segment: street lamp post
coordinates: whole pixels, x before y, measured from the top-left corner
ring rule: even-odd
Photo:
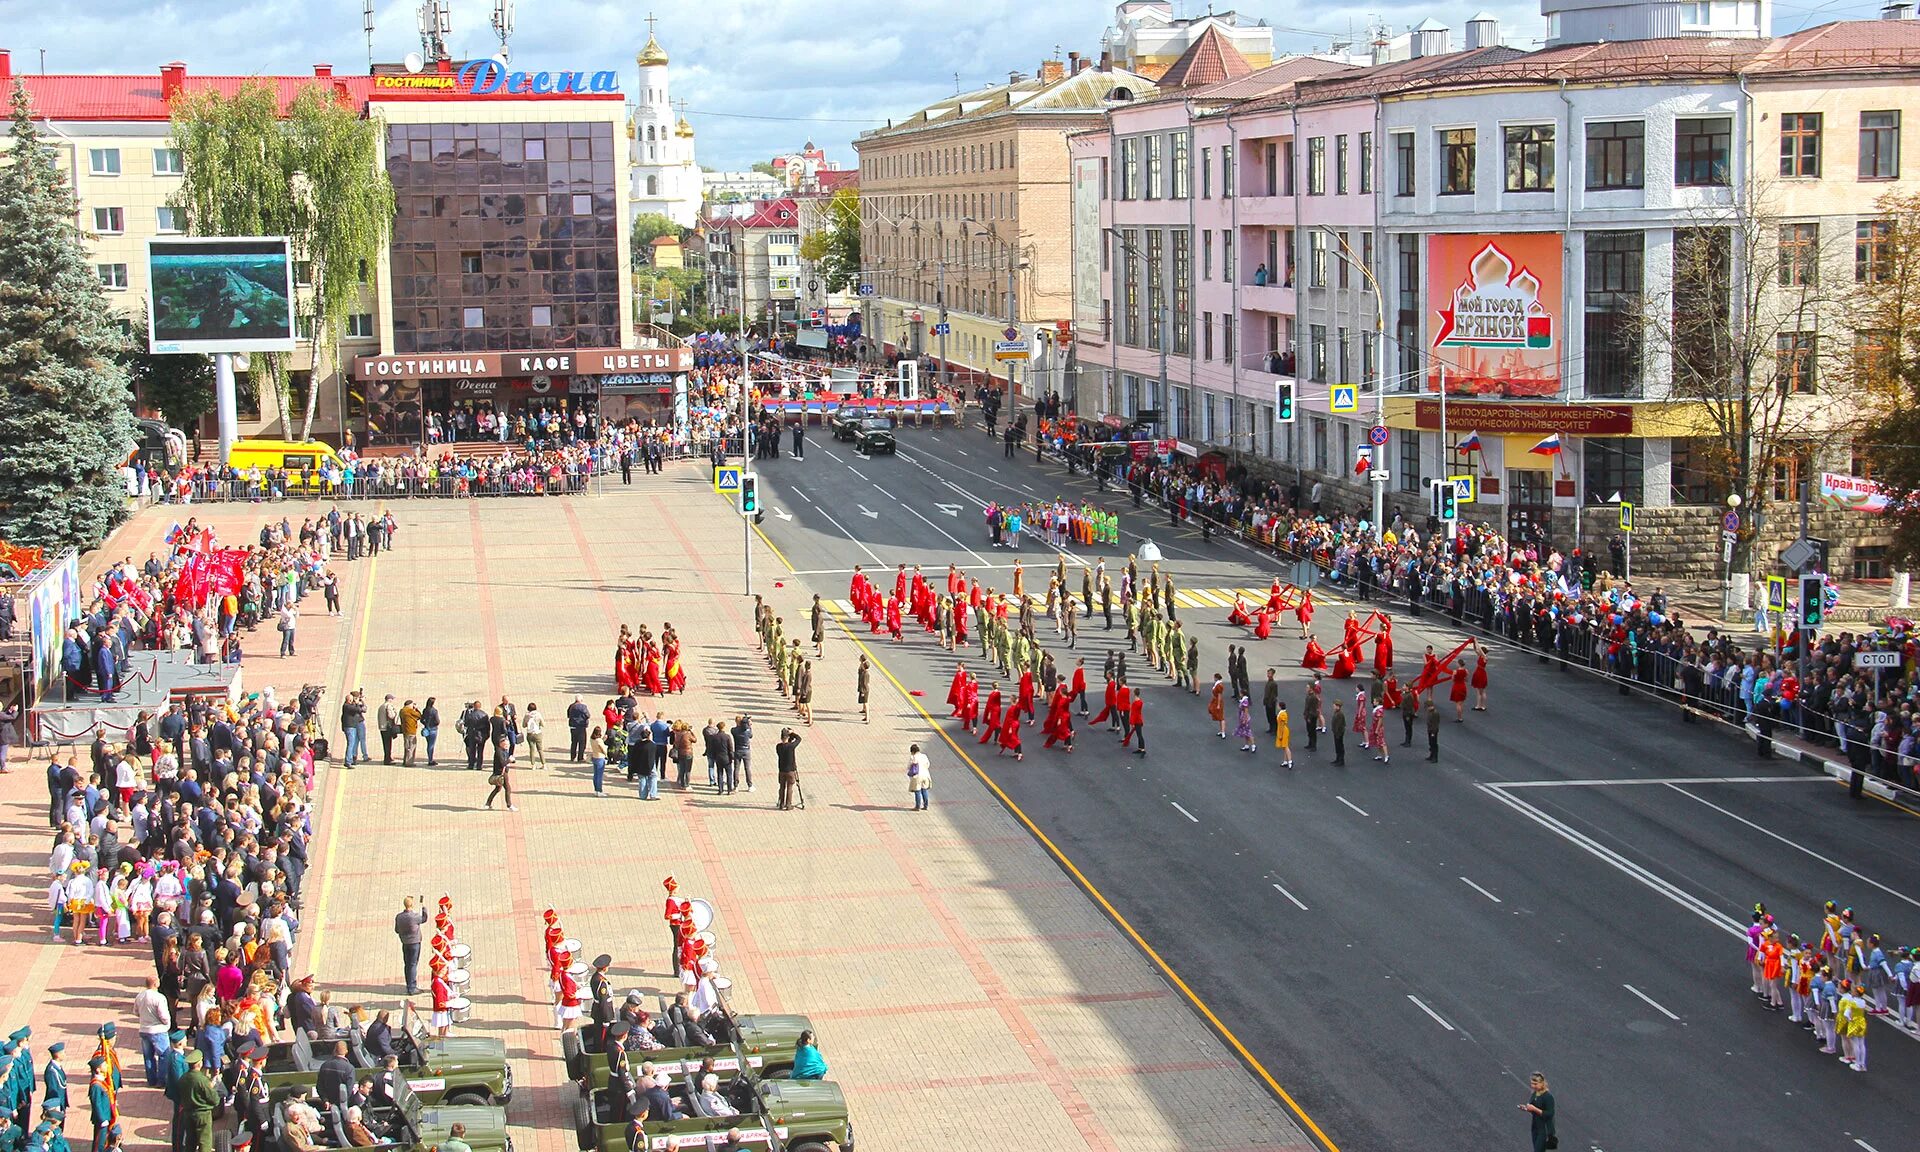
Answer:
[[[1384,296],[1370,267],[1358,258],[1340,232],[1325,224],[1316,226],[1333,238],[1345,259],[1359,267],[1373,294],[1376,314],[1375,341],[1375,424],[1384,427],[1385,362],[1386,358],[1386,331],[1384,321]],[[1384,461],[1374,461],[1371,469],[1373,530],[1378,537],[1383,531],[1385,477],[1386,469],[1380,466]]]

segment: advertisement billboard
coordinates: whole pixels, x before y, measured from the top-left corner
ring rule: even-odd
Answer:
[[[1555,396],[1559,389],[1559,362],[1565,319],[1560,313],[1562,294],[1561,236],[1557,233],[1442,234],[1429,237],[1427,284],[1429,306],[1434,310],[1428,391],[1439,391],[1442,367],[1449,394],[1519,397]]]
[[[1102,317],[1102,297],[1100,277],[1100,254],[1105,240],[1100,226],[1101,179],[1102,161],[1097,158],[1078,158],[1073,161],[1072,208],[1072,253],[1073,319],[1083,331],[1099,331]]]
[[[1879,514],[1887,511],[1894,503],[1890,493],[1870,479],[1848,475],[1822,472],[1819,479],[1818,499],[1823,505],[1834,508]]]
[[[196,237],[148,240],[150,348],[153,353],[218,353],[291,351],[295,348],[292,258],[287,238]]]
[[[29,629],[32,645],[30,672],[36,686],[36,699],[60,699],[55,691],[63,677],[62,657],[66,626],[83,615],[76,553],[69,552],[34,574],[26,594]]]

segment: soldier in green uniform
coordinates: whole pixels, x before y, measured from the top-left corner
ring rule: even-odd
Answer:
[[[59,1110],[63,1118],[69,1103],[68,1092],[68,1076],[60,1062],[60,1057],[65,1047],[64,1040],[48,1045],[47,1060],[43,1073],[43,1080],[45,1093],[43,1107],[48,1110]]]
[[[22,1152],[25,1145],[25,1133],[14,1123],[11,1112],[0,1112],[0,1152]]]
[[[11,1034],[9,1039],[17,1043],[18,1049],[12,1071],[17,1083],[16,1106],[14,1110],[14,1122],[16,1130],[24,1137],[32,1116],[32,1098],[38,1082],[31,1049],[31,1026],[23,1026]]]
[[[10,1039],[0,1043],[0,1112],[10,1116],[17,1116],[20,1103],[17,1064],[17,1042]]]
[[[1177,622],[1174,579],[1169,572],[1164,579],[1164,599],[1167,618],[1171,621]]]
[[[89,1061],[91,1076],[89,1084],[89,1115],[92,1125],[91,1145],[90,1152],[106,1152],[109,1132],[117,1123],[117,1107],[105,1058],[96,1056]]]
[[[1186,658],[1186,667],[1188,686],[1195,695],[1200,694],[1197,679],[1199,664],[1199,657],[1198,642],[1197,637],[1189,640]]]
[[[44,1144],[45,1152],[72,1152],[71,1146],[64,1135],[64,1125],[66,1112],[65,1108],[47,1108],[44,1113],[45,1119],[41,1127],[48,1129]]]
[[[184,1152],[212,1152],[216,1110],[219,1104],[220,1096],[215,1084],[202,1067],[202,1054],[196,1050],[186,1054],[187,1073],[181,1082],[177,1114],[185,1128],[175,1136],[175,1145]]]

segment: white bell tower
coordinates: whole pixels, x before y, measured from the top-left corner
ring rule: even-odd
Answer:
[[[691,128],[682,121],[676,124],[668,77],[669,58],[653,32],[658,19],[651,14],[646,18],[650,38],[636,57],[639,81],[629,127],[632,186],[630,201],[635,215],[654,212],[667,215],[683,227],[693,227],[699,210],[698,168],[692,162],[693,141]],[[689,171],[694,175],[691,196],[687,190]]]

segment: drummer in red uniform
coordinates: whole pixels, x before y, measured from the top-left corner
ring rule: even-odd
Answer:
[[[438,1037],[445,1038],[450,1035],[451,1017],[452,988],[446,977],[447,966],[445,961],[435,955],[430,964],[431,973],[430,990],[432,1005],[431,1021]]]
[[[680,902],[675,895],[678,887],[676,878],[670,875],[663,880],[663,886],[667,894],[663,915],[672,936],[671,963],[677,965],[682,938],[682,921],[680,917]]]

